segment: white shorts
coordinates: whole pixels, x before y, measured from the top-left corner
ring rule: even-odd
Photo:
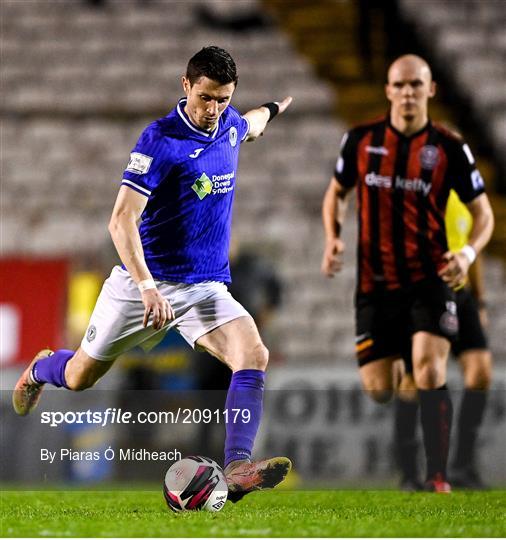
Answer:
[[[158,290],[169,302],[175,314],[175,318],[162,329],[156,331],[149,322],[147,329],[143,327],[144,304],[137,286],[126,270],[117,265],[112,271],[110,277],[105,281],[91,317],[87,331],[81,343],[82,349],[95,360],[111,361],[137,345],[148,351],[162,340],[168,330],[175,329],[193,348],[199,337],[236,318],[249,315],[245,308],[232,297],[225,284],[211,281],[194,284],[190,284],[162,281],[156,281]]]

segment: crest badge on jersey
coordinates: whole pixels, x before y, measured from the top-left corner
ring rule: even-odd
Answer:
[[[126,169],[126,171],[141,175],[146,174],[149,170],[153,158],[149,156],[136,152],[130,153],[130,160]]]
[[[229,131],[229,140],[232,147],[235,147],[237,143],[237,130],[235,127],[231,127]]]
[[[437,147],[432,145],[424,145],[420,151],[419,156],[420,161],[422,168],[427,170],[431,170],[435,168],[439,161],[439,151]]]

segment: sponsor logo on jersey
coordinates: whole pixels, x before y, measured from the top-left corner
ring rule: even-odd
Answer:
[[[428,196],[432,186],[431,182],[425,182],[423,179],[417,178],[412,179],[396,176],[394,181],[391,176],[384,176],[371,172],[366,175],[365,178],[366,185],[373,187],[384,188],[390,188],[401,189],[405,191],[422,192],[424,196]]]
[[[419,155],[419,158],[422,168],[428,170],[432,170],[438,164],[439,160],[439,151],[437,147],[432,145],[426,145],[421,148]]]
[[[191,187],[198,196],[200,200],[204,199],[208,195],[226,194],[234,190],[234,185],[235,171],[221,175],[213,175],[210,179],[205,172],[197,179]]]
[[[191,154],[189,154],[189,157],[192,158],[197,158],[199,155],[204,149],[205,148],[198,148]]]
[[[237,143],[237,130],[235,127],[231,127],[229,131],[229,140],[232,147],[235,147]]]
[[[126,169],[126,170],[135,174],[145,174],[148,172],[153,159],[152,157],[140,153],[134,152],[130,154],[130,160]]]
[[[235,177],[235,171],[221,175],[212,175],[212,184],[213,188],[212,190],[212,194],[226,194],[234,189],[234,185],[233,180]]]
[[[194,183],[191,187],[200,199],[201,200],[203,199],[212,192],[212,184],[208,176],[204,172]]]
[[[387,148],[380,146],[376,147],[367,145],[365,149],[367,153],[377,154],[386,156],[389,153]]]

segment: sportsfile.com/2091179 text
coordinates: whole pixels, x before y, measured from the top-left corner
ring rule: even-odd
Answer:
[[[58,411],[44,411],[40,413],[41,424],[47,424],[51,427],[56,427],[62,424],[93,424],[101,426],[116,424],[175,424],[180,423],[184,424],[237,423],[250,423],[251,415],[249,409],[232,408],[228,409],[204,409],[178,408],[172,411],[142,411],[134,413],[114,408],[108,408],[103,410],[69,411],[64,412]]]

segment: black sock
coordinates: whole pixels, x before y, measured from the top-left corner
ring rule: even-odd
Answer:
[[[418,441],[416,436],[416,432],[418,417],[418,410],[419,406],[418,401],[406,401],[396,397],[394,404],[394,442],[396,463],[402,474],[403,479],[418,479],[418,466],[417,462],[418,448]]]
[[[427,479],[432,479],[438,477],[442,480],[446,480],[446,471],[452,415],[452,405],[447,387],[445,385],[437,389],[431,390],[419,390],[422,430],[427,462]]]
[[[465,389],[461,402],[458,421],[457,444],[457,448],[453,465],[457,468],[473,467],[475,458],[475,449],[478,431],[482,421],[487,399],[487,392],[482,390]]]

